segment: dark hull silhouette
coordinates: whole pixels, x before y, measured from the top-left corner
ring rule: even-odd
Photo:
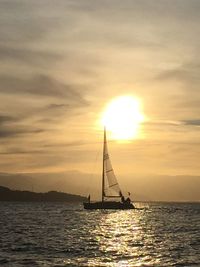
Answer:
[[[122,210],[133,209],[135,208],[133,204],[131,203],[125,203],[113,201],[107,201],[103,202],[84,202],[83,204],[85,209],[93,210],[94,209],[105,209]]]

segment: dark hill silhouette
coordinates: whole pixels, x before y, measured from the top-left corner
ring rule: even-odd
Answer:
[[[50,191],[46,193],[37,193],[28,191],[10,190],[10,189],[6,187],[0,186],[0,201],[25,201],[47,202],[81,202],[86,200],[86,198],[78,195],[74,195],[66,193],[54,191]]]

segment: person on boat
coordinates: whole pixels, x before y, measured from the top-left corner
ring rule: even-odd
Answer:
[[[123,203],[130,204],[131,204],[130,194],[132,193],[128,192],[128,198],[127,196],[126,201],[125,199]]]
[[[90,204],[90,193],[88,196],[88,201]]]
[[[121,197],[121,202],[124,203],[125,201],[125,199],[123,195]]]
[[[125,199],[120,189],[119,194],[121,198],[121,202],[124,203],[125,201]]]
[[[131,199],[129,197],[126,199],[126,203],[129,204],[131,203]]]

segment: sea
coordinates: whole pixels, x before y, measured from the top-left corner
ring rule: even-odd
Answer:
[[[200,266],[200,203],[136,203],[136,210],[120,210],[116,211],[108,210],[102,210],[88,211],[83,209],[82,204],[54,203],[39,203],[7,202],[0,202],[0,266],[8,266],[12,267],[27,266],[95,266],[101,267],[150,266]]]

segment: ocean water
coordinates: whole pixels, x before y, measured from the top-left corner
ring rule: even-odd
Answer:
[[[190,204],[136,203],[138,209],[134,210],[120,211],[84,211],[81,205],[61,203],[34,203],[0,202],[0,266],[75,266],[153,266],[200,266],[200,204]]]

